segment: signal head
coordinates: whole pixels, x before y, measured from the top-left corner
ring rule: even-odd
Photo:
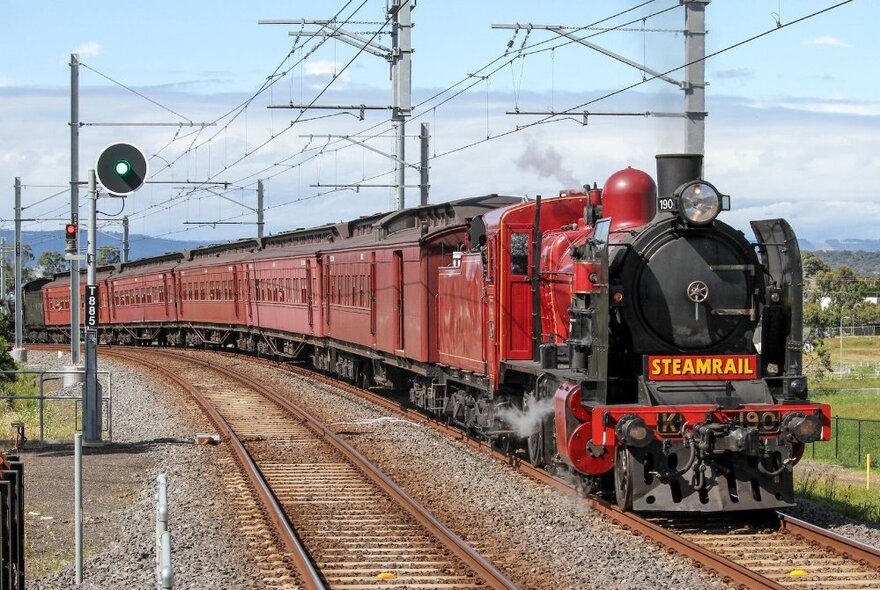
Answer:
[[[129,143],[116,143],[104,149],[99,156],[95,168],[97,179],[104,188],[109,192],[116,195],[124,196],[140,188],[147,176],[148,170],[147,159],[141,150]]]

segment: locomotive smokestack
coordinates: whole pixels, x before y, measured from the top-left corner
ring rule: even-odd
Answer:
[[[657,162],[657,175],[658,197],[664,197],[671,196],[678,187],[687,182],[701,178],[703,154],[657,154],[656,158]]]

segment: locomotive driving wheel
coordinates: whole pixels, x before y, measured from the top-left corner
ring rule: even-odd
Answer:
[[[614,468],[614,486],[616,502],[618,506],[622,510],[629,510],[632,508],[633,496],[633,467],[632,456],[629,450],[623,445],[619,445],[616,449]]]
[[[552,420],[544,416],[540,416],[532,432],[526,439],[526,443],[528,454],[528,459],[531,464],[536,467],[544,467],[549,463],[553,455],[553,425]],[[523,403],[523,409],[527,414],[536,410],[536,406],[539,401],[531,391],[524,396]]]

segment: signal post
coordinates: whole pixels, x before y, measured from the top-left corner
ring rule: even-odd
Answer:
[[[85,291],[86,305],[85,326],[86,330],[85,381],[83,388],[83,435],[85,443],[100,443],[102,430],[102,393],[97,377],[97,355],[99,312],[99,289],[96,278],[97,250],[96,240],[97,236],[96,220],[97,212],[97,185],[98,181],[112,196],[124,197],[138,189],[146,179],[148,168],[146,157],[137,147],[127,143],[118,143],[105,148],[98,158],[95,169],[89,171],[89,215],[87,261],[87,283]],[[71,223],[66,229],[68,240]],[[74,225],[74,237],[77,232]]]

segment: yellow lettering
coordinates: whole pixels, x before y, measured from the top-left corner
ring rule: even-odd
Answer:
[[[736,364],[732,358],[728,358],[725,364],[723,374],[731,374],[736,372]]]
[[[712,361],[712,373],[716,374],[720,374],[722,369],[722,359],[717,358],[713,358]]]
[[[672,366],[672,373],[675,375],[680,375],[681,373],[681,359],[676,357],[673,361]]]
[[[698,374],[705,375],[711,373],[711,359],[707,358],[701,358],[697,360],[697,368],[696,370]]]
[[[652,359],[651,366],[651,374],[653,375],[657,375],[661,373],[661,364],[660,359]]]
[[[694,366],[692,358],[685,358],[683,366],[683,374],[688,374],[692,375],[694,372]]]

